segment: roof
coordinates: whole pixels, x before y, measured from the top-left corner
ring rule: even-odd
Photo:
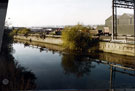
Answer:
[[[128,13],[124,13],[123,16],[125,14],[130,17],[133,17],[135,15]]]
[[[121,16],[126,15],[131,18],[135,15],[129,13],[125,13],[122,15],[118,15],[117,18],[118,20]],[[107,18],[106,21],[109,20],[113,19],[112,18],[112,16],[111,16]]]
[[[106,21],[109,20],[113,19],[112,18],[112,16],[111,16],[107,18]],[[117,18],[120,18],[122,16],[118,15],[117,14]]]

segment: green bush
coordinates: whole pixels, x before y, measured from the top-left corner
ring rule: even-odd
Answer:
[[[29,33],[30,31],[30,29],[24,28],[25,29],[21,29],[17,32],[20,34],[24,34],[25,35]]]
[[[13,29],[11,33],[10,31],[10,35],[12,36],[17,35],[18,31],[19,30],[15,29],[14,30]]]
[[[29,34],[31,30],[26,28],[21,28],[19,29],[15,29],[9,34],[14,35],[19,35],[17,34],[22,35],[28,35]]]
[[[68,49],[72,50],[87,51],[91,46],[92,41],[92,37],[90,35],[89,30],[90,32],[90,27],[86,27],[82,25],[79,24],[71,27],[69,26],[70,27],[65,27],[62,33],[63,46]]]

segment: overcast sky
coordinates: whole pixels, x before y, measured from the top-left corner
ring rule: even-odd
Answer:
[[[77,22],[87,25],[103,24],[105,23],[105,19],[109,17],[111,15],[112,11],[112,4],[111,6],[112,0],[9,0],[9,3],[7,15],[7,19],[10,17],[10,20],[7,21],[10,21],[11,22],[13,26],[39,26],[58,25],[73,25],[79,23]],[[118,14],[121,14],[125,12],[132,13],[132,11],[130,10],[126,10],[123,12],[124,11],[120,9],[119,11],[120,13]]]

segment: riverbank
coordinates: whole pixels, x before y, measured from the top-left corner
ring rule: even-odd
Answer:
[[[120,65],[128,67],[133,68],[135,67],[135,57],[131,56],[126,56],[117,54],[109,53],[104,53],[106,52],[100,53],[102,52],[96,53],[81,54],[73,53],[75,52],[69,53],[71,52],[65,52],[63,47],[59,46],[60,45],[55,45],[43,43],[39,42],[41,43],[36,42],[32,42],[25,40],[16,39],[15,38],[14,43],[20,43],[25,45],[23,46],[31,46],[32,48],[36,48],[36,49],[38,48],[41,52],[43,51],[47,51],[46,49],[50,50],[48,51],[57,52],[62,52],[60,53],[67,55],[65,54],[71,53],[69,54],[76,55],[85,56],[95,59],[97,59],[109,62],[109,63],[120,64]]]
[[[98,50],[104,52],[112,53],[117,54],[131,56],[135,56],[135,45],[131,44],[122,43],[114,42],[109,42],[101,41],[100,40],[99,45],[96,46],[91,49],[90,52],[94,50]],[[54,36],[50,37],[46,37],[45,39],[38,37],[28,36],[30,37],[20,36],[14,36],[14,39],[26,40],[30,42],[37,42],[38,44],[41,43],[45,45],[46,44],[58,45],[59,46],[62,48],[61,46],[63,42],[61,39],[61,37],[52,37]],[[61,49],[64,50],[64,49],[65,48]]]
[[[128,88],[128,86],[130,86],[135,87],[134,84],[134,71],[132,71],[134,66],[135,61],[132,59],[131,61],[131,58],[135,58],[134,57],[130,57],[113,54],[106,53],[106,54],[98,53],[94,57],[92,53],[88,55],[81,55],[76,53],[72,53],[56,51],[51,50],[48,48],[43,48],[39,46],[41,45],[36,46],[32,45],[28,45],[28,43],[18,43],[19,41],[13,44],[14,51],[13,55],[18,62],[19,64],[23,65],[24,68],[26,68],[35,74],[36,78],[36,89],[47,89],[45,88],[55,89],[59,88],[60,89],[66,88],[67,89],[75,89],[73,88],[82,89],[91,89],[98,88],[100,89],[105,88],[109,88],[110,84],[107,82],[113,82],[117,80],[119,81],[113,85],[120,88],[123,86],[123,88]],[[126,85],[121,84],[121,80]],[[102,87],[99,83],[103,83]],[[60,82],[62,84],[56,84]],[[69,88],[68,84],[71,84]],[[40,48],[41,49],[43,50],[41,52]],[[129,69],[130,70],[125,70],[125,69]],[[93,81],[94,79],[94,83],[92,83]],[[66,81],[67,84],[64,82]],[[93,88],[94,87],[92,86],[97,86]],[[56,46],[58,45],[53,45]],[[122,80],[125,79],[127,80]],[[84,83],[86,84],[81,84]]]
[[[29,40],[19,39],[14,39],[14,42],[17,43],[22,43],[26,46],[34,46],[32,47],[36,46],[35,47],[40,49],[41,50],[44,48],[48,48],[50,50],[63,52],[64,50],[63,46],[62,48],[61,45],[58,45],[54,44],[56,45],[53,44],[40,42],[32,41],[30,42]]]
[[[102,41],[100,42],[99,43],[99,49],[100,51],[112,53],[117,54],[131,56],[135,56],[135,45],[133,44],[122,43],[114,42],[106,42]]]
[[[14,39],[18,39],[30,41],[38,42],[50,44],[58,45],[62,45],[63,41],[62,43],[61,37],[56,37],[54,36],[55,37],[51,36],[53,37],[48,36],[50,37],[45,37],[44,39],[39,37],[31,36],[26,37],[24,36],[14,36]]]

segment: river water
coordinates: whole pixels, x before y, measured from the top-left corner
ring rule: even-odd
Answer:
[[[101,89],[120,88],[135,88],[135,71],[127,70],[115,67],[113,67],[108,64],[101,63],[99,60],[103,58],[95,58],[91,57],[93,56],[82,55],[71,53],[51,50],[47,48],[42,48],[38,46],[31,45],[27,45],[22,43],[17,43],[17,42],[13,44],[13,50],[14,48],[13,57],[15,58],[19,65],[30,71],[35,75],[36,79],[34,80],[35,88],[36,89],[41,90],[52,89],[50,90],[57,89]],[[126,60],[126,58],[121,57],[120,61],[114,63],[116,64],[121,66],[122,64],[120,63],[123,63],[125,67],[130,67],[130,64],[133,68],[134,66],[134,62],[125,62],[125,65],[122,60]],[[102,55],[107,56],[107,53]],[[111,60],[111,63],[113,63],[112,61],[116,61],[115,60]],[[109,54],[111,55],[109,58],[114,54]],[[110,61],[109,59],[105,61]]]

